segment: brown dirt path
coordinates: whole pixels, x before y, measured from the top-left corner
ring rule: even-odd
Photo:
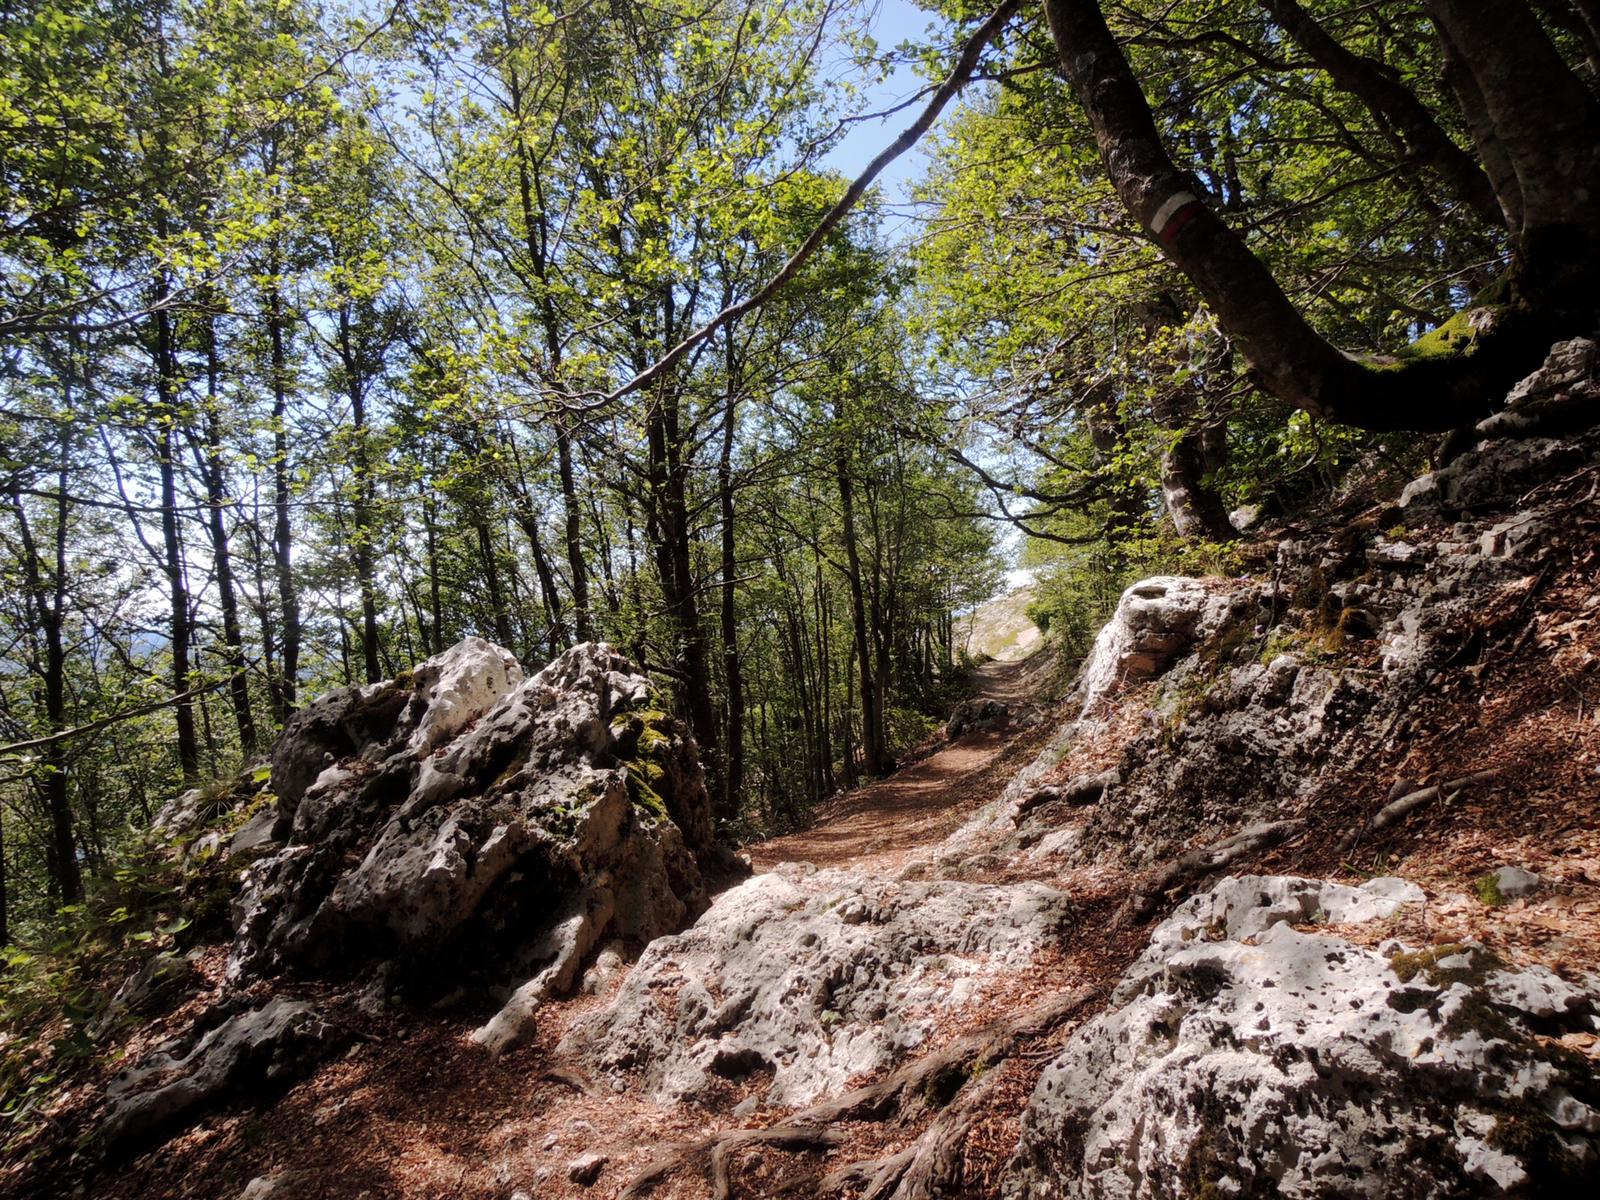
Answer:
[[[850,866],[889,870],[901,867],[914,852],[935,843],[951,830],[953,813],[964,810],[987,780],[980,780],[981,773],[1018,735],[1010,725],[1001,729],[975,731],[882,780],[843,795],[818,807],[812,827],[745,847],[756,871],[767,871],[784,862],[809,862],[820,868]],[[1014,714],[1037,700],[1038,660],[1032,657],[1016,662],[986,662],[975,669],[976,696],[1005,702]]]

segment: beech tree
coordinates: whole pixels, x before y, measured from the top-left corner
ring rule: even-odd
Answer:
[[[1461,86],[1482,104],[1483,121],[1472,129],[1482,159],[1505,159],[1512,171],[1489,176],[1508,225],[1514,252],[1502,294],[1481,328],[1463,329],[1441,353],[1424,353],[1401,362],[1375,362],[1348,355],[1314,329],[1244,238],[1196,192],[1192,176],[1176,165],[1161,137],[1145,96],[1097,0],[1046,0],[1045,11],[1063,73],[1088,118],[1108,176],[1122,203],[1200,293],[1265,390],[1289,403],[1330,419],[1371,429],[1450,430],[1488,415],[1510,384],[1537,364],[1554,339],[1593,327],[1597,306],[1592,282],[1600,236],[1600,108],[1592,92],[1561,56],[1529,6],[1520,0],[1431,0],[1429,11],[1449,52],[1464,68]],[[1362,76],[1286,4],[1272,6],[1352,81]],[[1400,95],[1386,89],[1385,111],[1395,111]]]

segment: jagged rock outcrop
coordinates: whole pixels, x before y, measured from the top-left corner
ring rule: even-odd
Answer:
[[[1004,1189],[1008,1200],[1224,1195],[1246,1197],[1554,1195],[1600,1177],[1600,1091],[1591,1062],[1556,1041],[1562,1033],[1593,1033],[1600,1025],[1594,995],[1541,967],[1511,968],[1476,944],[1410,948],[1391,940],[1375,948],[1294,925],[1361,924],[1388,918],[1423,894],[1398,880],[1375,880],[1360,888],[1283,876],[1230,878],[1186,902],[1160,926],[1099,1017],[1076,1032],[1041,1077],[1023,1117],[1022,1137]]]
[[[1083,715],[1093,715],[1124,686],[1160,674],[1176,656],[1207,637],[1233,614],[1236,601],[1230,591],[1205,580],[1174,576],[1157,576],[1140,581],[1125,590],[1110,621],[1102,628],[1082,670],[1076,690],[1083,698]]]
[[[393,682],[338,690],[317,700],[290,721],[272,756],[281,850],[251,867],[234,907],[237,932],[227,972],[232,983],[282,971],[334,974],[379,971],[378,989],[485,990],[515,1004],[484,1036],[500,1049],[519,1038],[539,997],[570,989],[585,956],[604,939],[639,945],[688,923],[707,903],[701,866],[715,858],[709,803],[694,746],[658,706],[650,681],[607,645],[580,644],[527,680],[507,651],[471,637]]]
[[[649,946],[611,1006],[572,1031],[563,1047],[605,1074],[637,1073],[651,1092],[669,1100],[698,1094],[720,1079],[761,1080],[766,1101],[794,1107],[836,1090],[854,1076],[881,1070],[916,1052],[947,1011],[974,999],[987,984],[1061,939],[1071,923],[1073,908],[1064,894],[1039,884],[1004,887],[948,882],[892,882],[851,871],[813,871],[799,865],[760,875],[723,894],[692,928]]]
[[[153,1136],[183,1119],[187,1115],[242,1092],[291,1081],[307,1073],[342,1042],[342,1036],[307,1003],[278,996],[258,1008],[235,1014],[202,1035],[197,1031],[158,1048],[137,1065],[120,1073],[107,1088],[107,1113],[99,1130],[102,1148],[112,1151]]]

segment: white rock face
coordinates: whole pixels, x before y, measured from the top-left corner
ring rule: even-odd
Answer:
[[[428,753],[483,716],[504,696],[524,681],[523,670],[510,652],[479,637],[469,637],[419,666],[413,673],[413,689],[426,706],[408,746],[417,755]]]
[[[1289,923],[1357,923],[1383,919],[1422,895],[1400,881],[1378,880],[1359,889],[1302,879],[1243,876],[1192,898],[1159,927],[1101,1016],[1078,1031],[1042,1076],[1024,1115],[1023,1133],[1004,1188],[1007,1199],[1190,1197],[1209,1187],[1219,1196],[1463,1197],[1502,1194],[1572,1195],[1561,1186],[1600,1172],[1600,1096],[1590,1064],[1539,1042],[1537,1035],[1597,1028],[1595,997],[1542,968],[1510,969],[1478,946],[1453,946],[1403,954],[1397,942],[1372,950],[1334,936],[1296,931]]]
[[[1184,577],[1157,576],[1136,583],[1125,591],[1111,620],[1101,629],[1077,684],[1084,699],[1083,715],[1091,715],[1128,683],[1158,675],[1177,655],[1208,634],[1226,617],[1232,607],[1229,594],[1207,580]]]
[[[231,983],[286,971],[331,975],[382,968],[380,1000],[388,988],[411,988],[422,998],[460,986],[510,1002],[480,1040],[502,1050],[525,1036],[538,1003],[575,986],[590,951],[609,938],[636,947],[691,920],[706,904],[700,861],[716,859],[708,799],[694,746],[654,704],[649,680],[609,646],[592,642],[575,647],[526,680],[509,652],[473,637],[421,665],[409,678],[331,693],[296,714],[274,752],[272,776],[284,849],[252,867],[234,907],[236,935],[228,970]]]
[[[798,1106],[840,1089],[854,1075],[881,1070],[911,1054],[924,1042],[944,1011],[973,999],[999,973],[1013,969],[1062,936],[1072,911],[1065,895],[1039,884],[997,887],[950,882],[924,883],[879,881],[857,872],[794,867],[756,877],[721,895],[692,929],[654,942],[641,957],[612,1006],[575,1029],[563,1045],[601,1072],[640,1072],[648,1089],[665,1100],[693,1096],[718,1079],[770,1078],[766,1099],[775,1104]]]

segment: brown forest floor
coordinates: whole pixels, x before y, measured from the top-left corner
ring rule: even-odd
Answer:
[[[1306,837],[1234,869],[1333,875],[1354,882],[1370,873],[1399,873],[1424,884],[1431,902],[1402,935],[1425,942],[1476,936],[1508,956],[1575,972],[1600,967],[1600,503],[1592,502],[1574,523],[1571,552],[1501,613],[1483,613],[1483,655],[1441,676],[1394,735],[1366,759],[1328,771],[1321,816]],[[617,1093],[567,1074],[555,1047],[572,1021],[610,998],[581,996],[545,1009],[536,1042],[495,1061],[466,1041],[477,1013],[402,1013],[376,1028],[350,1012],[349,1023],[371,1029],[352,1049],[264,1107],[222,1110],[167,1145],[113,1168],[0,1171],[0,1195],[233,1200],[253,1177],[284,1168],[297,1173],[279,1200],[477,1200],[611,1198],[666,1145],[724,1129],[773,1124],[785,1114],[765,1108],[735,1119],[736,1093],[700,1105],[659,1105],[635,1089]],[[889,872],[901,869],[1003,789],[1058,725],[1045,720],[968,736],[820,810],[812,827],[747,848],[758,871],[792,860]],[[1065,869],[1047,862],[1004,864],[968,877],[985,883],[1040,878],[1074,896],[1083,915],[1067,944],[1007,978],[968,1011],[956,1013],[928,1049],[1043,997],[1085,984],[1104,990],[1143,944],[1149,927],[1115,928],[1111,917],[1134,881],[1106,863]],[[841,1130],[847,1142],[824,1156],[751,1149],[733,1164],[736,1197],[785,1195],[829,1168],[905,1146],[919,1129],[857,1122]],[[1063,1030],[1005,1063],[991,1113],[974,1127],[964,1149],[965,1194],[992,1197],[1028,1093]],[[1332,844],[1402,776],[1424,782],[1459,777],[1488,765],[1505,767],[1497,784],[1426,811],[1341,857]],[[1508,861],[1556,875],[1565,881],[1534,898],[1491,909],[1470,900],[1475,876]],[[983,667],[978,690],[1026,711],[1044,689],[1042,670],[1032,661]],[[1108,765],[1143,719],[1137,696],[1128,697],[1126,721],[1112,722],[1094,742],[1076,745],[1058,768],[1063,774]],[[663,1200],[697,1200],[709,1191],[699,1173],[681,1171],[650,1194]],[[86,1084],[58,1112],[66,1136],[87,1128],[96,1089]],[[587,1190],[567,1181],[567,1164],[589,1150],[609,1157],[600,1181]],[[177,1017],[141,1032],[144,1045],[175,1029]]]
[[[982,772],[1019,737],[1020,727],[1012,723],[1001,728],[972,731],[884,779],[844,794],[817,809],[808,828],[745,847],[756,871],[767,871],[784,862],[808,862],[820,868],[858,866],[888,871],[899,868],[918,850],[929,848],[947,835],[967,811],[991,798],[992,782]],[[974,695],[1006,703],[1017,714],[1031,709],[1042,662],[1026,659],[1014,662],[986,662],[974,669]]]

